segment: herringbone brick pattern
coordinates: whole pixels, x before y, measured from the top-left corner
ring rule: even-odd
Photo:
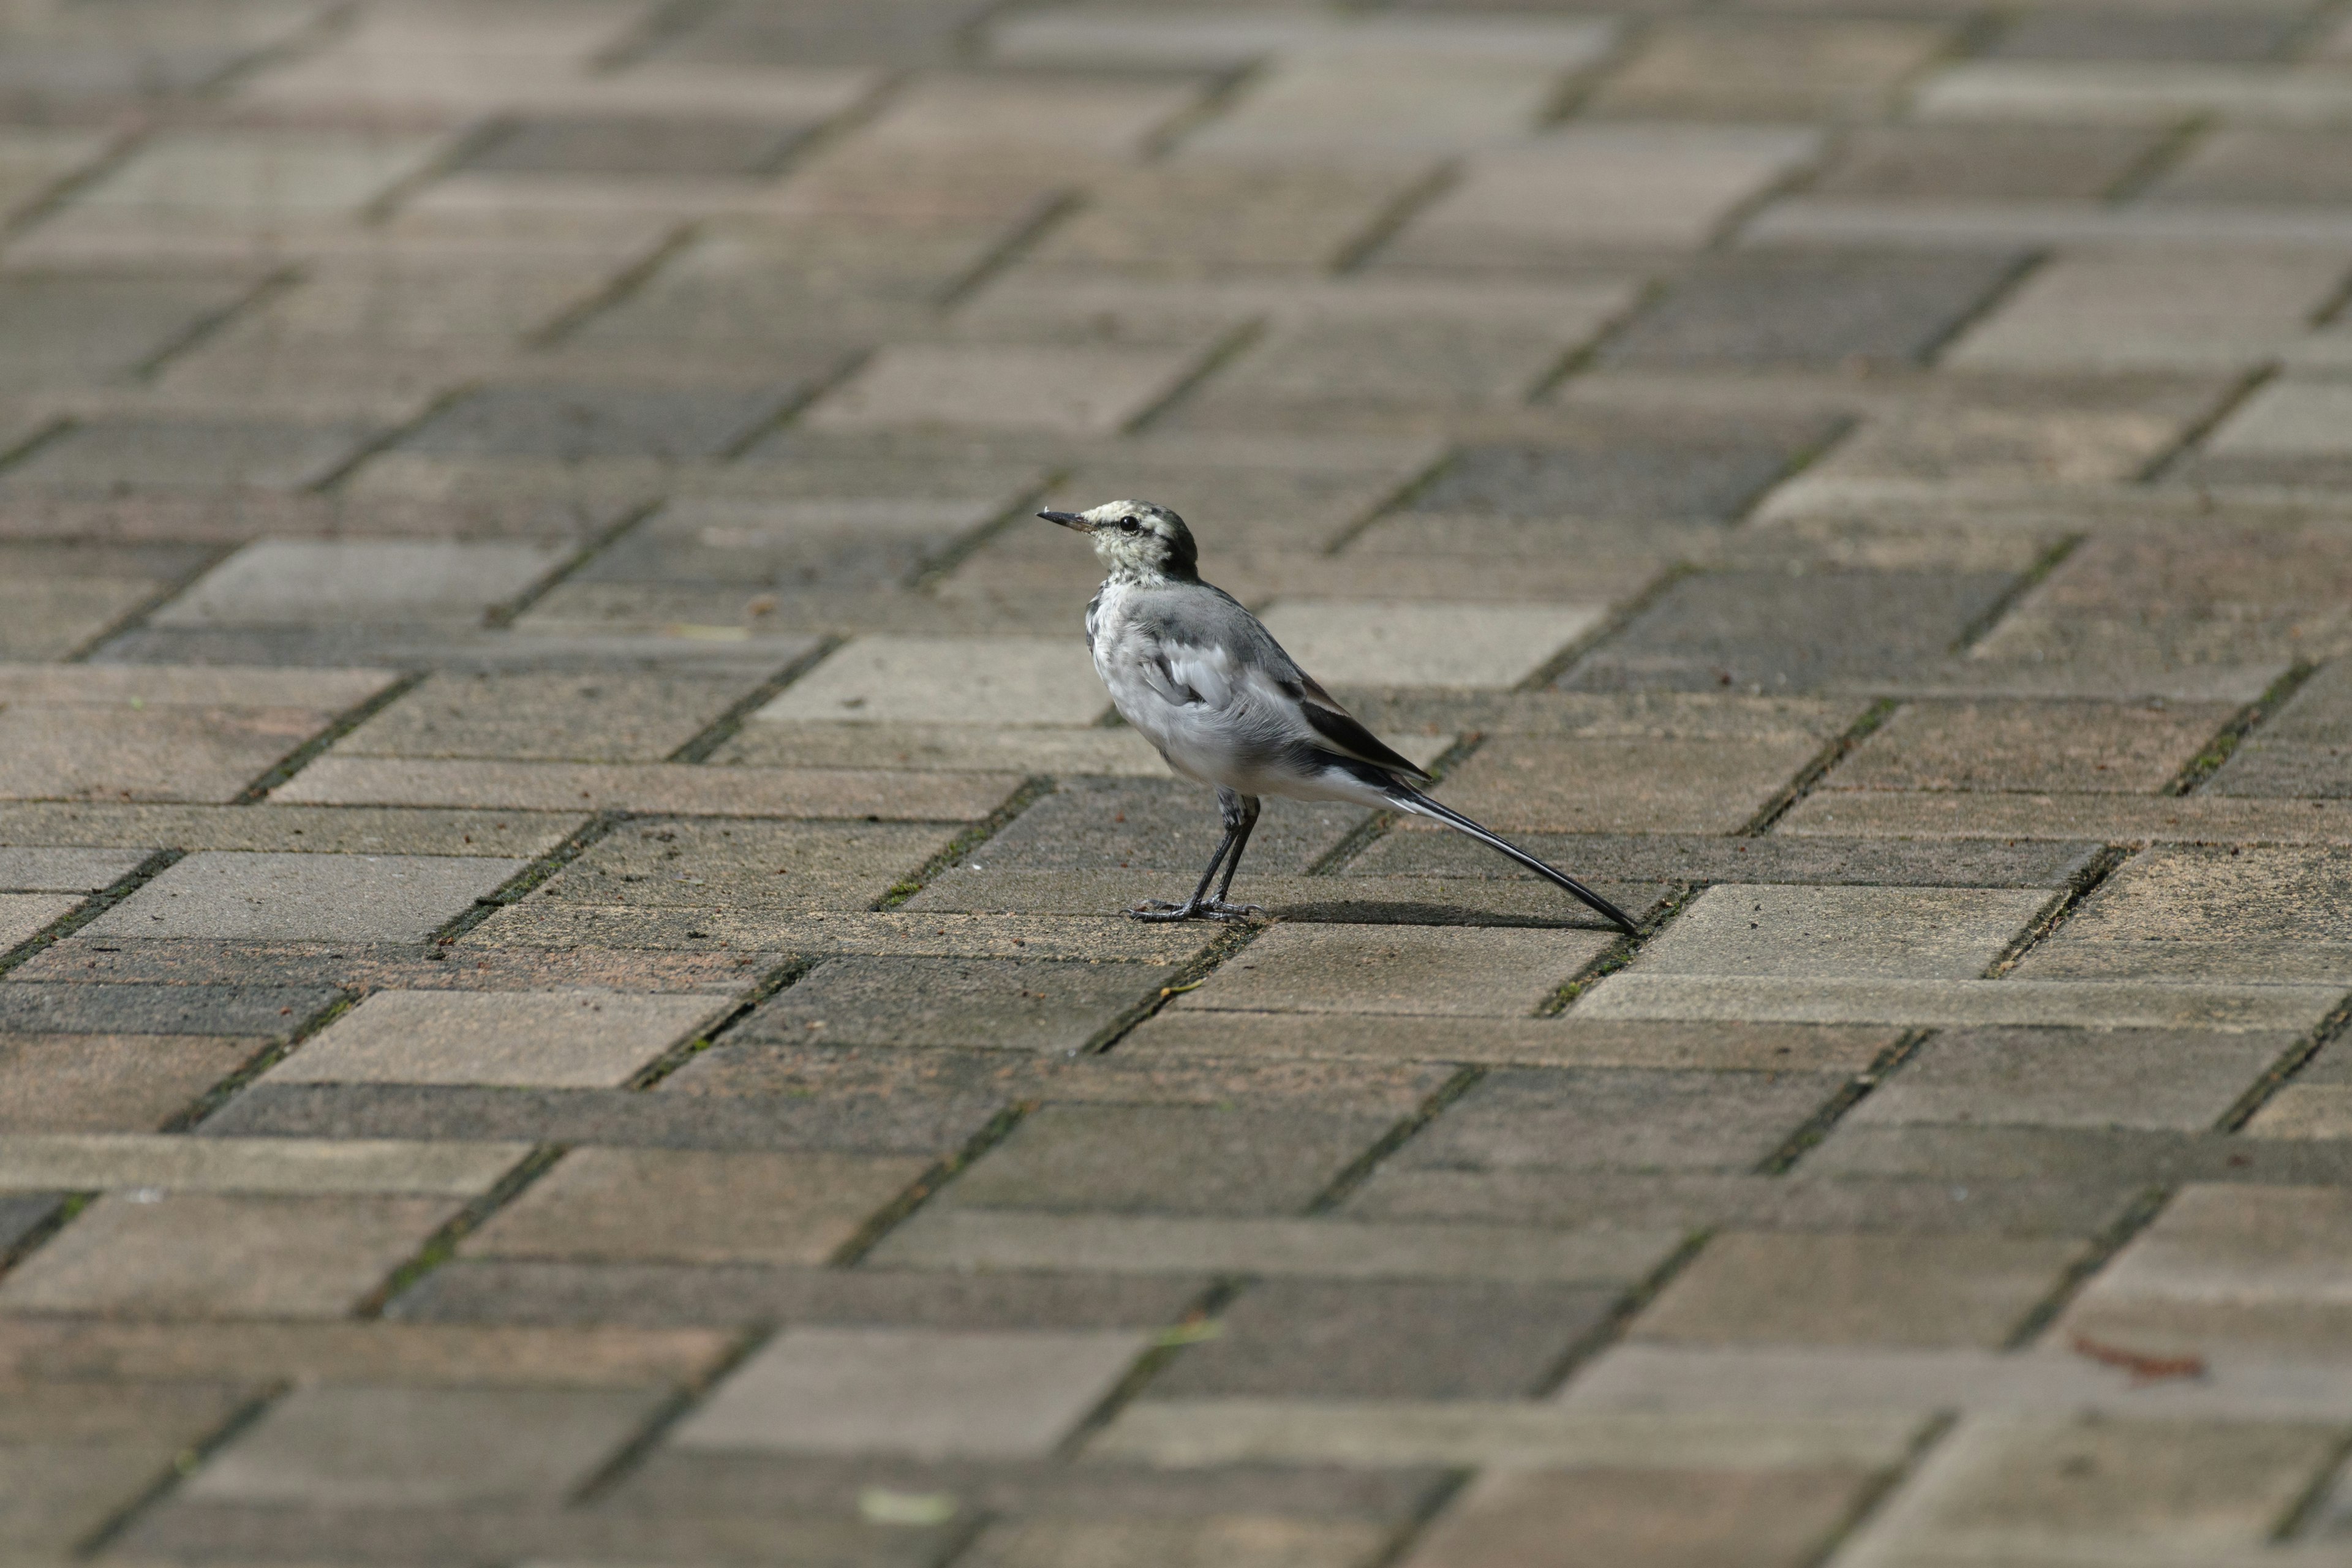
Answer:
[[[2352,8],[2340,0],[13,0],[0,4],[0,1562],[152,1568],[2319,1568],[2352,1550]],[[1272,911],[1250,927],[1137,925],[1121,907],[1185,889],[1215,840],[1213,806],[1111,716],[1077,632],[1094,563],[1030,512],[1127,496],[1182,511],[1219,582],[1466,810],[1599,885],[1644,923],[1631,942],[1466,840],[1341,809],[1271,802],[1237,890]]]

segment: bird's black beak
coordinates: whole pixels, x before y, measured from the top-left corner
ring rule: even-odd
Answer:
[[[1081,532],[1091,532],[1094,526],[1084,515],[1064,511],[1044,510],[1036,514],[1039,518]]]

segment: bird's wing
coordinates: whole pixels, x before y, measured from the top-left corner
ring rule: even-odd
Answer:
[[[1325,745],[1357,759],[1402,774],[1407,778],[1426,780],[1433,776],[1387,745],[1336,701],[1315,679],[1300,671],[1297,675],[1300,689],[1296,697],[1299,711]]]

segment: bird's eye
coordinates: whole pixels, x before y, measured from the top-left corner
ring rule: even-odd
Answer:
[[[1123,531],[1130,533],[1139,531],[1140,525],[1139,519],[1133,516],[1129,516],[1121,520],[1119,526]]]

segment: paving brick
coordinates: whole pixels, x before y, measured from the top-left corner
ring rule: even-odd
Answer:
[[[2212,1126],[2289,1047],[2294,1037],[2284,1033],[2207,1034],[2179,1030],[2072,1030],[2028,1028],[1963,1030],[1938,1036],[1847,1115],[1858,1124],[1895,1125],[1920,1122],[1969,1122],[2196,1131]]]
[[[194,1036],[288,1037],[340,999],[335,989],[326,986],[279,986],[250,984],[39,984],[16,981],[0,987],[0,1029],[11,1034]]]
[[[588,675],[523,673],[436,674],[336,743],[340,754],[441,757],[485,756],[593,762],[658,762],[689,741],[758,684],[749,679],[616,672]]]
[[[2352,970],[2352,929],[2339,911],[2345,880],[2352,875],[2352,855],[2341,850],[2280,847],[2229,849],[2182,847],[2145,850],[2112,875],[2021,971],[2034,977],[2212,977],[2260,982],[2332,981]]]
[[[804,128],[746,121],[623,118],[533,119],[520,122],[465,162],[467,169],[497,172],[646,175],[762,174],[805,135]]]
[[[428,1274],[386,1306],[389,1318],[416,1323],[633,1324],[654,1330],[688,1322],[719,1326],[775,1322],[982,1331],[1146,1329],[1178,1320],[1208,1287],[1207,1277],[1111,1275],[1083,1273],[963,1274],[926,1270],[851,1269],[563,1261],[458,1258]]]
[[[596,1088],[620,1088],[672,1045],[722,1012],[725,1004],[708,995],[638,996],[590,991],[478,993],[386,990],[375,992],[266,1074],[268,1082],[389,1082]]]
[[[130,371],[164,351],[208,319],[225,313],[251,290],[252,280],[229,272],[199,273],[158,271],[79,274],[63,271],[13,272],[0,286],[0,342],[7,346],[0,385],[11,392],[43,390]]]
[[[745,4],[721,5],[657,47],[657,58],[773,65],[929,65],[949,59],[957,36],[987,9],[972,0],[918,0],[913,4],[845,12],[828,5]]]
[[[2334,291],[2342,271],[2335,256],[2252,251],[2221,258],[2207,254],[2145,249],[2116,254],[2062,256],[2028,278],[1995,310],[1952,345],[1943,362],[1970,370],[2097,371],[2231,369],[2259,364],[2302,331],[2312,311]]]
[[[1707,889],[1639,957],[1643,973],[1960,980],[1982,973],[2049,900],[2037,889],[1793,889],[1726,883]]]
[[[421,939],[521,870],[525,862],[491,857],[341,856],[205,851],[182,858],[84,930],[95,936],[145,939],[199,937],[401,941]]]
[[[1216,1317],[1217,1335],[1192,1345],[1150,1384],[1149,1397],[1506,1398],[1536,1391],[1573,1342],[1600,1327],[1617,1300],[1608,1289],[1515,1284],[1276,1280],[1256,1283]]]
[[[1737,1563],[1742,1568],[1780,1568],[1811,1561],[1836,1535],[1875,1483],[1869,1471],[1855,1467],[1762,1470],[1612,1468],[1505,1471],[1478,1479],[1441,1514],[1404,1562],[1412,1568],[1507,1568],[1541,1563],[1567,1532],[1611,1562],[1660,1568]]]
[[[1234,1274],[1337,1279],[1439,1279],[1629,1285],[1649,1274],[1681,1245],[1678,1230],[1589,1228],[1581,1231],[1458,1225],[1375,1225],[1314,1219],[1243,1219],[1222,1217],[1064,1215],[927,1205],[885,1237],[870,1258],[877,1265],[970,1270],[1087,1269],[1126,1274]]]
[[[846,432],[932,426],[995,431],[1033,431],[1073,435],[1113,435],[1177,389],[1194,356],[1177,350],[1000,345],[903,345],[884,349],[845,384],[820,400],[805,416],[812,429]]]
[[[1377,1060],[1418,1059],[1549,1067],[1863,1071],[1897,1040],[1897,1031],[1781,1025],[1618,1023],[1577,1019],[1437,1018],[1390,1023],[1347,1015],[1226,1014],[1175,1009],[1158,1013],[1120,1041],[1118,1056],[1149,1059],[1239,1057],[1255,1060],[1297,1057],[1367,1063]]]
[[[2341,132],[2219,128],[2202,139],[2148,185],[2146,198],[2152,201],[2284,204],[2335,204],[2352,197],[2352,178],[2345,170],[2346,140]]]
[[[1748,116],[1757,119],[1867,118],[1887,102],[1900,82],[1940,53],[1949,35],[1940,26],[1918,22],[1774,19],[1726,16],[1672,20],[1656,26],[1633,58],[1610,76],[1591,101],[1599,113],[1664,119]]]
[[[12,947],[29,939],[76,908],[81,900],[68,895],[12,893],[0,895],[0,944]]]
[[[898,773],[882,770],[722,768],[677,763],[598,764],[528,762],[348,758],[322,757],[270,794],[273,802],[337,805],[418,805],[536,813],[614,809],[647,813],[938,821],[975,820],[990,815],[1020,783],[1013,773]]]
[[[2085,869],[2097,847],[2085,842],[1956,839],[1923,843],[1886,838],[1840,839],[1824,835],[1731,838],[1695,834],[1530,836],[1518,840],[1532,852],[1559,863],[1573,860],[1580,874],[1599,879],[1698,883],[1724,881],[1889,886],[2061,887]],[[1349,872],[1428,878],[1515,877],[1515,869],[1473,841],[1449,832],[1400,826],[1349,862]]]
[[[1853,1547],[1882,1561],[2007,1551],[2176,1552],[2200,1554],[2254,1550],[2268,1542],[2273,1522],[2311,1483],[2328,1451],[2328,1429],[2319,1424],[1982,1417],[1964,1423]]]
[[[1029,255],[1038,264],[1181,274],[1219,268],[1321,269],[1341,259],[1411,193],[1410,176],[1373,170],[1315,169],[1181,163],[1123,171],[1097,185],[1087,205],[1053,229]]]
[[[462,1250],[469,1257],[581,1258],[622,1261],[822,1263],[921,1174],[929,1162],[915,1158],[683,1151],[587,1149],[574,1152],[467,1238]]]
[[[1171,1214],[1255,1215],[1298,1213],[1393,1125],[1396,1118],[1373,1114],[1231,1108],[1055,1104],[1034,1111],[941,1194],[949,1206]]]
[[[1727,521],[1738,516],[1785,472],[1798,454],[1824,441],[1837,428],[1833,421],[1777,420],[1739,430],[1702,426],[1626,431],[1598,426],[1588,437],[1549,447],[1474,446],[1460,450],[1408,502],[1413,511],[1542,518],[1561,515],[1641,520],[1690,519]]]
[[[1503,736],[1488,742],[1448,775],[1445,802],[1496,829],[1566,835],[1595,832],[1727,834],[1737,831],[1772,804],[1822,747],[1813,735],[1798,731],[1769,738],[1720,740],[1606,738],[1556,740]],[[1559,851],[1570,861],[1579,858],[1568,843]]]
[[[2021,120],[2092,125],[2169,126],[2208,112],[2255,125],[2289,127],[2337,121],[2342,115],[2340,89],[2323,73],[2293,73],[2236,63],[2201,64],[1988,60],[1951,65],[1916,89],[1913,112],[1932,120]]]
[[[1879,681],[1942,658],[1978,620],[1996,610],[2013,580],[2008,574],[1990,572],[1832,571],[1794,574],[1784,570],[1701,572],[1676,581],[1621,633],[1581,659],[1561,679],[1569,689],[1587,690],[1734,689],[1773,693],[1845,688]]]
[[[1021,1457],[1046,1453],[1113,1385],[1148,1342],[1145,1335],[1113,1331],[953,1333],[916,1330],[793,1328],[753,1356],[675,1430],[669,1441],[690,1451],[733,1450],[829,1453],[894,1452],[927,1456]]]
[[[984,1047],[1029,1051],[1076,1052],[1145,1005],[1174,979],[1175,971],[1149,965],[1037,961],[926,961],[877,956],[828,959],[732,1028],[728,1038],[793,1045]]]
[[[778,723],[758,721],[756,717],[710,755],[710,762],[720,766],[818,767],[873,770],[1013,773],[1029,774],[1165,778],[1168,765],[1138,731],[1120,729],[1028,727],[998,729],[949,724],[830,722],[797,720]]]
[[[1906,705],[1842,763],[1825,787],[1961,790],[2007,790],[2147,794],[2158,792],[2187,765],[2235,712],[2220,703],[1987,702]]]
[[[15,892],[86,893],[100,892],[136,868],[146,857],[136,850],[21,847],[0,849],[0,889]]]
[[[1444,878],[1251,877],[1248,895],[1277,920],[1328,924],[1439,925],[1492,927],[1552,927],[1590,923],[1590,913],[1581,903],[1532,875],[1490,882],[1464,876]],[[904,907],[910,910],[953,910],[979,912],[1090,914],[1133,905],[1135,885],[1130,872],[1117,870],[1044,872],[992,870],[969,865],[930,883]],[[1662,910],[1675,890],[1666,884],[1603,881],[1591,885],[1639,921]]]
[[[2042,12],[2018,17],[2002,30],[1986,54],[1991,58],[2025,59],[2185,60],[2253,60],[2278,56],[2302,27],[2303,20],[2291,7],[2224,14],[2187,11],[2172,14],[2123,11]]]
[[[1400,1170],[1491,1170],[1529,1168],[1748,1169],[1773,1153],[1838,1093],[1845,1080],[1831,1074],[1775,1072],[1731,1074],[1630,1069],[1554,1070],[1507,1068],[1489,1073],[1391,1160]]]
[[[2194,1353],[2214,1345],[2243,1345],[2275,1352],[2322,1352],[2343,1330],[2344,1236],[2352,1218],[2342,1192],[2328,1187],[2196,1185],[2187,1186],[2074,1300],[2052,1331],[2056,1335],[2082,1334],[2103,1342],[2148,1346],[2152,1353]]]
[[[1599,931],[1481,930],[1454,928],[1282,923],[1226,963],[1201,988],[1183,994],[1177,1006],[1210,1010],[1425,1014],[1479,1016],[1527,1016],[1613,945],[1614,936]]]
[[[0,1184],[31,1189],[152,1189],[183,1192],[278,1193],[405,1193],[468,1195],[487,1190],[527,1152],[520,1145],[159,1137],[127,1134],[17,1134],[0,1141]]]
[[[1594,123],[1566,126],[1525,143],[1475,154],[1460,184],[1420,212],[1382,254],[1387,260],[1454,266],[1523,267],[1592,251],[1694,248],[1704,244],[1739,206],[1809,161],[1819,145],[1815,133],[1801,128]]]
[[[667,909],[712,913],[719,910],[861,910],[870,908],[946,846],[952,836],[941,827],[894,823],[786,823],[652,819],[625,823],[590,847],[531,895],[543,904]]]
[[[1517,606],[1284,600],[1265,617],[1268,627],[1304,669],[1348,670],[1350,679],[1379,686],[1506,687],[1516,685],[1604,618],[1602,606]]]
[[[212,849],[332,853],[466,854],[479,851],[530,858],[554,847],[584,824],[585,816],[416,809],[330,808],[283,806],[253,809],[238,806],[83,803],[0,805],[0,836],[19,841],[66,842],[99,847]]]
[[[572,384],[501,385],[472,393],[444,408],[402,439],[404,448],[435,455],[545,457],[563,460],[595,456],[645,457],[672,460],[722,456],[751,438],[802,397],[821,370],[812,365],[803,378],[746,388]]]
[[[103,1313],[153,1318],[335,1318],[344,1316],[459,1209],[458,1200],[421,1196],[306,1196],[180,1194],[155,1198],[113,1193],[99,1199],[0,1285],[0,1311]]]
[[[101,417],[76,425],[9,470],[6,481],[11,488],[101,490],[143,488],[247,488],[269,490],[299,490],[322,482],[354,458],[382,433],[365,425],[207,418]]]
[[[285,219],[351,212],[421,169],[441,150],[440,138],[310,130],[299,131],[180,131],[154,140],[73,196],[71,206],[80,212],[143,212],[169,216],[174,222]]]
[[[582,583],[651,582],[739,584],[776,591],[805,591],[814,586],[894,585],[1003,513],[1012,498],[1000,493],[925,495],[914,483],[900,482],[901,494],[749,498],[725,494],[676,498],[591,561],[575,578]],[[858,479],[850,475],[835,482],[850,490]]]
[[[1919,255],[1751,250],[1704,262],[1611,341],[1601,354],[1609,364],[1648,367],[1732,363],[1841,364],[1919,362],[1973,313],[2017,270],[2018,258],[1997,254]]]
[[[1116,1562],[1145,1568],[1213,1560],[1237,1568],[1346,1568],[1375,1560],[1390,1537],[1380,1526],[1360,1521],[1287,1519],[1277,1516],[1236,1516],[1186,1520],[1054,1519],[1012,1521],[992,1526],[975,1541],[968,1560],[978,1568],[1078,1568],[1078,1564]]]
[[[521,593],[561,562],[562,552],[535,545],[371,541],[268,541],[247,545],[154,614],[152,625],[180,627],[330,624],[337,622],[469,618]]]
[[[2058,1284],[2082,1246],[2063,1239],[1734,1234],[1717,1237],[1633,1321],[1628,1333],[1637,1341],[1675,1343],[1963,1346],[1997,1347]]]
[[[762,721],[900,721],[996,724],[1086,724],[1104,712],[1108,702],[1079,642],[1066,638],[926,638],[876,637],[853,640],[768,703],[758,714]]]
[[[380,690],[391,679],[378,672],[326,672],[281,679],[239,679],[252,672],[219,671],[184,686],[166,671],[58,667],[56,674],[41,674],[44,666],[17,667],[0,714],[0,795],[20,799],[180,800],[228,802],[330,721],[337,711]]]
[[[215,1454],[184,1484],[183,1496],[200,1501],[344,1506],[389,1504],[443,1508],[487,1501],[553,1503],[587,1478],[659,1409],[659,1392],[307,1386],[295,1390]]]
[[[1746,1020],[1815,1024],[1900,1024],[1922,1026],[2028,1026],[2252,1030],[2307,1027],[2326,1014],[2336,993],[2327,984],[2234,984],[2152,981],[1921,980],[1687,975],[1643,972],[1606,975],[1575,1004],[1579,1016],[1594,1019]]]
[[[2311,797],[2338,795],[2344,775],[2343,760],[2352,749],[2352,665],[2335,661],[2313,676],[2288,703],[2241,744],[2204,786],[2209,793],[2221,795]]]
[[[261,1051],[267,1042],[259,1038],[189,1036],[0,1034],[0,1133],[154,1131]]]
[[[1843,197],[1898,197],[2006,199],[2091,199],[2104,195],[2158,153],[2163,142],[2155,132],[2118,128],[1926,124],[1885,124],[1855,126],[1846,134],[1836,156],[1806,188],[1814,195]]]

